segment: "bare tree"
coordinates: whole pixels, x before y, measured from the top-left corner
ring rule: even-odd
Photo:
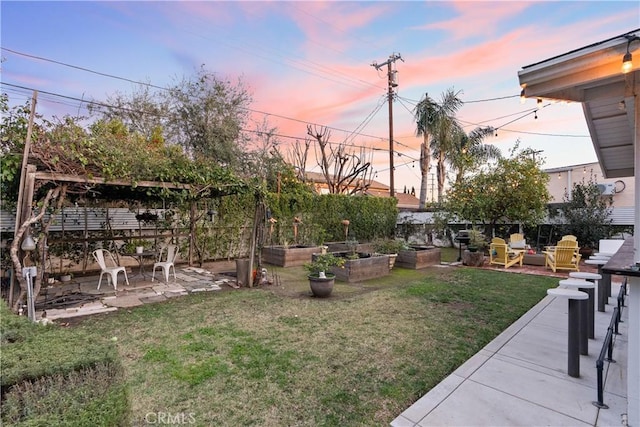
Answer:
[[[368,189],[372,180],[371,154],[367,155],[365,149],[361,146],[359,155],[349,150],[344,142],[336,145],[330,143],[330,131],[325,127],[320,127],[307,125],[307,134],[317,141],[316,154],[317,163],[320,167],[326,183],[331,194],[355,194],[362,193]]]
[[[305,138],[304,147],[300,143],[297,139],[296,142],[293,146],[293,150],[289,153],[287,161],[294,167],[298,178],[301,182],[306,182],[306,166],[309,152],[312,140],[309,138]]]

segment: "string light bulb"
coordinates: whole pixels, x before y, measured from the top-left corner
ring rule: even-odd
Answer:
[[[632,59],[632,55],[628,50],[624,56],[623,55],[622,74],[626,74],[630,72],[633,66]]]
[[[538,119],[537,112],[537,110],[535,110],[534,113],[534,119]]]
[[[626,35],[627,41],[628,39],[626,52],[623,57],[623,61],[621,70],[623,74],[627,74],[632,70],[633,66],[632,59],[632,55],[630,49],[631,42],[636,41],[640,41],[640,37],[634,36]]]
[[[27,233],[23,240],[21,244],[21,249],[24,251],[33,251],[36,249],[36,245],[35,241],[31,235],[30,231],[27,231]]]

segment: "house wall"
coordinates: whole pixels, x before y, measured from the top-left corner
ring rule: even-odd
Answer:
[[[550,177],[548,187],[550,193],[552,197],[551,203],[562,203],[566,191],[570,191],[574,184],[583,182],[587,182],[592,175],[595,182],[599,184],[614,184],[616,190],[613,196],[614,207],[634,207],[634,201],[635,185],[633,177],[629,177],[617,179],[604,179],[599,163],[590,163],[544,170]]]

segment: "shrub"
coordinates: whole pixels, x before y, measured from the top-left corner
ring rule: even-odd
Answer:
[[[0,305],[0,338],[2,345],[2,356],[1,361],[2,377],[0,383],[3,393],[0,425],[101,425],[106,426],[127,425],[130,414],[128,395],[122,367],[114,342],[81,329],[66,329],[54,324],[45,326],[30,322],[27,317],[18,316],[12,313],[4,301]]]

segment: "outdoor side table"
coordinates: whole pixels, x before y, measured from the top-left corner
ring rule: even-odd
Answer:
[[[583,292],[575,290],[559,288],[547,289],[547,294],[554,297],[564,298],[568,299],[568,306],[569,310],[568,315],[568,367],[567,371],[569,376],[576,377],[580,377],[579,331],[579,301],[588,299],[588,295]]]
[[[145,259],[154,259],[157,255],[155,251],[142,251],[144,252],[129,253],[124,255],[135,258],[139,265],[139,272],[134,277],[140,276],[146,279],[145,268]]]
[[[580,301],[579,319],[580,355],[588,355],[588,341],[590,329],[592,332],[594,328],[594,323],[593,300],[595,284],[582,279],[573,279],[560,280],[559,284],[562,288],[573,289],[585,292],[588,296],[587,301]]]
[[[588,259],[590,260],[585,260],[585,264],[594,265],[598,265],[598,274],[602,275],[602,280],[599,280],[598,285],[598,311],[605,312],[605,306],[608,302],[609,297],[611,292],[610,288],[611,286],[611,275],[602,272],[602,267],[609,261],[602,259]]]
[[[593,339],[595,338],[594,323],[594,315],[595,301],[594,290],[590,289],[590,295],[588,290],[587,292],[589,295],[588,306],[588,312],[592,320],[589,324],[589,338]],[[569,275],[570,278],[579,279],[583,279],[593,283],[596,288],[598,285],[598,281],[603,278],[600,274],[587,272],[570,272]]]

